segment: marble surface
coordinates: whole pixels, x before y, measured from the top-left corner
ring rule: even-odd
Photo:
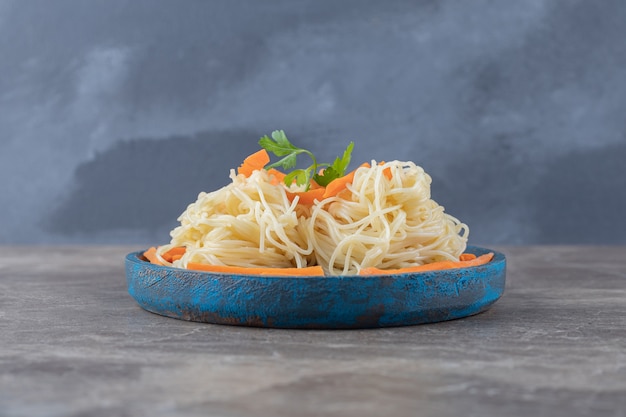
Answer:
[[[295,331],[198,324],[158,316],[141,310],[127,294],[122,257],[137,247],[2,247],[0,260],[0,417],[30,416],[382,416],[626,416],[626,247],[495,247],[507,255],[509,263],[505,295],[489,311],[469,318],[430,325],[357,331]]]

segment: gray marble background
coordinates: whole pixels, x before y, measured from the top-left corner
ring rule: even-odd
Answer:
[[[284,129],[294,142],[311,147],[323,159],[333,158],[350,140],[356,141],[355,161],[400,159],[416,161],[433,176],[433,197],[470,226],[473,243],[512,244],[537,243],[625,243],[626,177],[626,2],[619,0],[589,1],[324,1],[0,0],[0,243],[165,243],[179,213],[202,191],[226,185],[228,170],[255,148],[258,137],[275,129]]]

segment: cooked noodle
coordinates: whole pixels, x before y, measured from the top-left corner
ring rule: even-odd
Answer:
[[[164,264],[184,268],[189,262],[250,267],[302,267],[320,265],[329,275],[352,275],[367,267],[391,269],[413,266],[444,260],[458,260],[465,249],[469,231],[468,227],[455,218],[445,213],[443,208],[430,198],[431,177],[421,168],[410,162],[395,161],[378,164],[373,160],[371,166],[358,168],[351,184],[336,196],[324,199],[310,207],[297,204],[297,198],[290,202],[285,186],[272,184],[266,170],[255,171],[249,178],[231,172],[232,183],[212,193],[201,193],[179,218],[180,225],[171,232],[171,243],[159,248],[157,255]],[[188,249],[182,257],[171,264],[160,257],[165,251],[183,245]]]

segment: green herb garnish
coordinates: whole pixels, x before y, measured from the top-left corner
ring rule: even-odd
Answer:
[[[305,149],[297,147],[290,142],[282,130],[272,131],[271,138],[266,135],[259,140],[259,144],[261,147],[277,156],[282,158],[276,162],[265,167],[267,169],[281,167],[285,170],[294,169],[286,174],[284,181],[287,186],[291,186],[295,180],[297,186],[306,185],[305,191],[308,191],[311,179],[321,186],[326,186],[335,179],[344,176],[351,160],[351,154],[354,146],[353,141],[348,145],[341,158],[337,157],[332,164],[324,163],[318,163],[314,155],[309,151]],[[297,162],[297,156],[300,154],[306,154],[311,158],[312,164],[304,169],[295,169]],[[319,168],[324,168],[322,175],[318,174]]]

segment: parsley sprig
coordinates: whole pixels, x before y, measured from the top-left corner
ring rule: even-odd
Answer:
[[[344,176],[350,163],[352,150],[354,146],[353,141],[349,144],[341,157],[337,157],[332,164],[324,163],[318,163],[315,157],[310,151],[293,145],[287,138],[283,130],[272,131],[271,138],[266,135],[259,140],[259,145],[266,150],[281,158],[281,159],[265,167],[267,169],[281,167],[285,170],[293,169],[291,172],[287,172],[283,182],[289,187],[295,182],[299,186],[305,185],[305,192],[309,189],[311,180],[322,186],[326,186],[335,179]],[[303,169],[294,169],[297,165],[297,155],[304,154],[311,158],[312,164]],[[322,174],[317,173],[320,168],[324,168]]]

